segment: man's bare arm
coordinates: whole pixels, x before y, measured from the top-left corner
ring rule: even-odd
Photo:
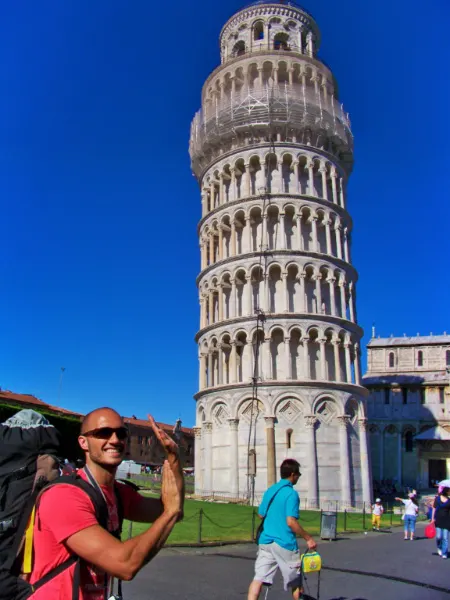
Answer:
[[[290,528],[297,536],[301,536],[307,543],[308,549],[313,550],[318,546],[310,534],[299,524],[298,520],[293,517],[287,517],[287,524]]]
[[[86,561],[99,567],[112,576],[128,581],[132,579],[142,567],[154,557],[161,548],[176,523],[180,512],[164,512],[147,531],[124,542],[118,540],[107,531],[98,525],[91,526],[69,537],[65,542],[68,549]]]
[[[66,544],[71,551],[87,561],[101,568],[111,575],[128,581],[132,579],[142,567],[154,557],[159,552],[180,516],[181,510],[181,498],[176,483],[175,476],[170,466],[166,460],[163,468],[162,487],[162,502],[164,506],[164,511],[147,531],[124,542],[119,541],[99,525],[95,525],[78,532],[67,539]]]
[[[160,498],[141,496],[141,500],[138,502],[131,505],[126,516],[130,520],[134,522],[147,523],[153,523],[157,518],[163,514],[164,507]]]

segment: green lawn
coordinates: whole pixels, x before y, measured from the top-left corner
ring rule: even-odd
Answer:
[[[183,521],[175,526],[174,530],[169,538],[168,544],[186,544],[202,542],[225,541],[248,541],[252,540],[253,522],[256,530],[260,520],[253,516],[254,508],[240,505],[214,503],[191,500],[185,500],[185,517]],[[371,529],[371,514],[364,515],[357,513],[338,513],[338,521],[337,526],[338,532],[351,531],[355,532]],[[310,533],[316,535],[320,532],[320,511],[300,511],[300,523]],[[133,536],[145,530],[149,525],[125,522],[123,532],[124,539],[129,536],[131,525],[131,532]],[[382,527],[389,527],[391,523],[391,514],[385,514],[382,519]],[[400,515],[392,515],[392,525],[398,525],[402,523]],[[200,538],[200,511],[202,511],[201,526],[201,536]]]

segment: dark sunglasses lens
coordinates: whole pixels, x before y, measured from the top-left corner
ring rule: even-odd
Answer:
[[[115,429],[114,428],[104,427],[106,428],[101,428],[95,431],[94,437],[101,439],[109,439],[113,436],[114,432],[119,440],[123,440],[127,438],[128,434],[127,429],[123,427]]]

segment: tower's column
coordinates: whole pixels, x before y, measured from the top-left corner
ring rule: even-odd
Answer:
[[[372,488],[370,476],[370,466],[368,450],[368,441],[367,436],[368,422],[368,418],[361,418],[359,421],[359,435],[360,453],[361,473],[362,487],[363,501],[370,504],[372,500]]]
[[[201,459],[202,453],[202,427],[194,427],[195,443],[194,451],[195,453],[195,495],[200,496],[203,490],[202,483],[202,468],[203,468]]]
[[[228,419],[230,434],[230,491],[232,498],[238,499],[239,493],[239,469],[238,448],[239,450],[238,441],[238,431],[239,419]]]
[[[276,483],[276,468],[275,445],[275,433],[274,429],[275,421],[275,417],[265,417],[266,429],[267,451],[267,487],[269,487],[275,483]]]
[[[305,423],[306,435],[305,433],[306,440],[308,461],[307,470],[307,487],[308,491],[307,494],[308,506],[311,508],[316,508],[318,503],[318,472],[316,451],[315,430],[315,425],[317,421],[317,417],[314,415],[305,415]]]
[[[213,491],[212,470],[212,422],[208,422],[204,421],[202,425],[203,432],[204,448],[204,487],[203,491],[209,493]]]
[[[339,425],[340,449],[340,469],[341,491],[341,502],[350,505],[351,501],[350,476],[350,469],[348,439],[348,424],[350,419],[348,415],[338,416]]]

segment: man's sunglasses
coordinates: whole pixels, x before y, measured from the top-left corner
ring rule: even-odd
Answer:
[[[88,437],[93,437],[97,439],[109,440],[113,436],[114,432],[119,440],[123,440],[127,439],[129,433],[127,428],[122,426],[117,428],[105,427],[95,429],[85,432],[80,435]]]

